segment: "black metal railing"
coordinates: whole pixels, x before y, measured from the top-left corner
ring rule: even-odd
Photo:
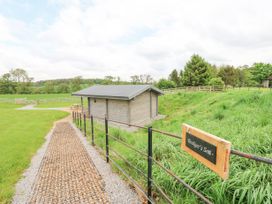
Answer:
[[[153,133],[158,133],[170,137],[181,140],[181,136],[171,133],[149,127],[145,127],[140,125],[136,125],[118,121],[109,119],[106,117],[97,117],[92,115],[87,117],[87,115],[83,113],[83,128],[82,125],[82,113],[76,112],[72,112],[73,121],[79,129],[83,132],[85,137],[87,137],[87,119],[91,120],[90,121],[90,125],[91,141],[92,145],[95,145],[94,120],[95,119],[105,124],[105,154],[107,163],[111,162],[120,172],[124,174],[143,195],[146,199],[149,204],[154,202],[152,197],[153,187],[154,187],[160,195],[164,198],[167,203],[174,203],[157,183],[153,180],[152,175],[152,168],[154,164],[170,176],[177,182],[182,185],[195,195],[202,201],[205,203],[211,204],[212,202],[201,193],[188,184],[182,179],[169,169],[167,168],[153,157],[152,145]],[[109,122],[116,124],[126,125],[130,127],[135,127],[147,130],[148,145],[147,149],[147,153],[137,149],[131,145],[114,136],[109,133]],[[147,173],[140,169],[135,166],[117,151],[113,148],[109,146],[109,138],[113,139],[113,140],[138,154],[147,158]],[[116,162],[110,154],[110,151],[114,153],[114,155],[124,161],[128,166],[132,168],[146,179],[146,190],[136,181]],[[256,155],[246,153],[236,150],[231,150],[231,154],[241,157],[272,165],[272,159],[268,158],[261,157]]]

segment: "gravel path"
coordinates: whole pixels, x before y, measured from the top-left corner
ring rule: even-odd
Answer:
[[[40,108],[34,107],[37,105],[33,104],[29,104],[31,105],[22,106],[24,107],[17,108],[17,110],[54,110],[65,111],[68,109],[66,108]]]
[[[32,196],[29,203],[45,203],[43,204],[52,203],[109,203],[107,196],[105,192],[103,182],[101,177],[78,137],[76,136],[75,131],[68,122],[59,122],[56,126],[44,157],[33,188]]]
[[[72,126],[75,130],[81,141],[85,147],[88,153],[92,159],[97,169],[100,173],[104,181],[105,185],[105,189],[109,197],[110,203],[119,204],[138,204],[142,203],[139,198],[135,191],[130,188],[129,188],[128,184],[123,181],[117,174],[113,173],[113,172],[110,165],[106,163],[106,161],[101,158],[101,156],[97,150],[92,146],[90,144],[80,131],[79,129],[75,127],[75,125],[71,123]]]
[[[42,160],[45,154],[47,148],[52,136],[55,126],[55,124],[45,138],[46,140],[42,147],[37,151],[36,155],[32,158],[30,166],[23,174],[23,178],[16,184],[16,188],[12,203],[15,204],[25,204],[30,198],[32,190],[32,186],[34,182],[36,176],[38,172],[41,165]]]
[[[113,173],[109,164],[104,161],[94,147],[92,147],[81,133],[70,121],[69,117],[56,123],[46,138],[46,142],[38,152],[32,159],[30,168],[25,171],[24,178],[17,183],[15,196],[13,198],[13,204],[38,203],[108,203],[120,204],[135,203],[141,203],[137,195],[118,175]]]

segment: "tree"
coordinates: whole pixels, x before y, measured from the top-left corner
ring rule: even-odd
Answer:
[[[179,76],[180,80],[180,86],[183,86],[183,78],[184,74],[183,70],[180,70]]]
[[[19,94],[31,94],[32,92],[32,88],[31,81],[27,82],[22,82],[18,84],[20,85],[17,85],[16,89],[16,93]]]
[[[272,64],[258,63],[254,63],[251,67],[252,79],[259,83],[260,85],[263,81],[264,80],[268,78],[268,77],[272,76]]]
[[[17,69],[11,69],[10,72],[11,76],[15,82],[19,83],[22,82],[27,82],[31,81],[31,80],[28,75],[26,71],[25,70],[20,68],[15,68]]]
[[[176,86],[180,86],[180,77],[177,70],[175,69],[170,73],[169,78],[169,80],[173,81],[176,85]]]
[[[119,84],[120,84],[121,80],[121,79],[118,75],[116,78],[116,83]]]
[[[176,86],[176,85],[173,81],[165,79],[160,79],[156,85],[158,88],[162,89],[175,88]]]
[[[257,86],[258,84],[258,82],[253,79],[253,74],[252,76],[251,70],[247,65],[243,65],[245,66],[237,67],[241,70],[242,74],[242,78],[241,76],[239,77],[241,81],[240,80],[241,86]]]
[[[76,77],[71,80],[71,90],[73,91],[77,91],[81,89],[82,76],[81,78],[81,76],[78,76]]]
[[[55,91],[55,89],[53,81],[47,81],[45,84],[44,88],[44,92],[48,94],[56,92]]]
[[[212,86],[224,86],[224,81],[219,77],[215,77],[217,78],[211,78],[209,82],[209,85]]]
[[[211,78],[217,78],[218,74],[218,69],[216,65],[211,65],[209,68],[209,73]]]
[[[237,70],[232,66],[228,65],[224,65],[219,68],[218,76],[224,81],[225,85],[229,85],[234,86],[239,84],[239,79]]]
[[[210,64],[203,59],[203,58],[198,55],[193,55],[190,60],[190,61],[187,62],[184,69],[183,79],[182,80],[185,86],[195,86],[202,85],[206,85],[211,77],[210,68]]]
[[[153,80],[151,76],[147,74],[143,74],[145,75],[140,75],[139,78],[140,78],[140,82],[144,84],[148,84],[152,83]]]
[[[119,79],[115,78],[117,77],[112,76],[108,75],[110,76],[105,76],[103,82],[103,84],[107,84],[106,85],[110,84],[114,84],[114,81]]]
[[[33,78],[29,77],[27,72],[24,69],[18,68],[14,69],[11,69],[9,73],[10,73],[12,80],[15,83],[16,87],[16,93],[21,94],[27,94],[31,93],[31,89]]]
[[[140,83],[140,77],[138,75],[134,75],[130,77],[131,79],[132,84],[136,84]]]
[[[9,73],[7,73],[3,75],[2,76],[0,79],[0,93],[3,94],[12,94],[16,92],[16,86],[14,82],[12,81],[11,74]]]
[[[56,89],[56,92],[59,93],[69,93],[70,90],[68,84],[66,83],[62,83],[58,85]]]

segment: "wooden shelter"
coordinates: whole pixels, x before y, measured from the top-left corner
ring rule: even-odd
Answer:
[[[96,85],[79,91],[72,94],[72,95],[77,96],[84,97],[88,99],[88,114],[98,117],[105,117],[105,116],[109,119],[118,121],[126,123],[137,124],[147,124],[158,116],[158,97],[164,93],[151,85]]]

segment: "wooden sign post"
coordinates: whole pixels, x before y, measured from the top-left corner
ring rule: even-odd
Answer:
[[[231,146],[230,142],[208,133],[188,125],[183,123],[182,130],[182,141],[181,148],[187,152],[199,161],[218,174],[224,180],[228,178],[229,172],[229,162]]]

